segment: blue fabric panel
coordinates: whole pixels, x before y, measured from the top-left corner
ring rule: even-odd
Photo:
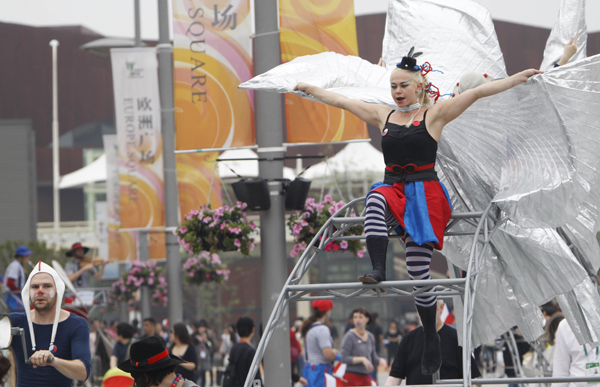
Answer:
[[[405,227],[407,234],[411,236],[415,243],[421,245],[428,242],[439,242],[430,223],[429,214],[423,182],[419,181],[415,182],[405,182],[405,195],[407,199],[407,203],[404,218]]]

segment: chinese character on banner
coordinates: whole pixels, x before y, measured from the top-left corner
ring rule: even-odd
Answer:
[[[117,136],[119,161],[120,229],[129,229],[159,227],[165,227],[164,207],[164,195],[161,121],[159,99],[157,70],[158,66],[155,48],[129,48],[127,49],[111,49],[111,55]]]
[[[232,5],[230,4],[221,12],[218,11],[218,6],[216,3],[214,6],[214,20],[211,26],[220,28],[222,30],[228,29],[235,30],[237,26],[237,13],[233,12],[229,13],[232,9]]]

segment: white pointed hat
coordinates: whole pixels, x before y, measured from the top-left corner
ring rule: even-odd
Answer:
[[[50,266],[40,261],[39,261],[31,272],[25,285],[22,290],[21,294],[24,307],[28,322],[33,352],[36,352],[36,345],[31,316],[30,303],[30,295],[29,293],[31,280],[36,274],[43,273],[49,274],[53,277],[57,291],[56,300],[56,313],[53,326],[49,350],[53,352],[55,338],[60,315],[61,306],[65,288],[65,284],[54,269]]]

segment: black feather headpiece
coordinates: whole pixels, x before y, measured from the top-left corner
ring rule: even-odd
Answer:
[[[401,62],[398,63],[397,66],[399,68],[410,71],[419,71],[422,69],[417,65],[416,58],[423,54],[421,53],[423,52],[414,52],[414,45],[410,50],[408,54],[408,55],[403,57]]]

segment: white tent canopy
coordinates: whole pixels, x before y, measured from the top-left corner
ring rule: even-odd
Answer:
[[[59,189],[75,188],[79,188],[91,183],[102,182],[106,182],[107,170],[106,154],[104,154],[90,164],[78,170],[61,177],[59,185]]]
[[[245,178],[254,177],[259,177],[259,172],[258,161],[250,160],[241,160],[239,161],[232,160],[228,161],[222,161],[218,163],[218,172],[221,179],[231,178],[235,178],[239,175]],[[257,159],[258,155],[253,151],[249,149],[240,149],[238,150],[228,150],[222,153],[219,157],[219,159]],[[292,180],[296,177],[293,169],[284,166],[283,177]],[[237,175],[232,172],[229,168],[230,168],[237,173]]]
[[[61,177],[58,189],[77,188],[84,187],[85,185],[93,183],[105,182],[107,174],[107,163],[105,153],[90,164],[78,170]],[[239,161],[226,161],[218,163],[218,172],[221,179],[232,178],[238,177],[226,166],[228,166],[240,175],[246,178],[253,177],[258,177],[258,162],[251,160],[241,160]],[[257,159],[258,157],[256,153],[248,149],[242,149],[238,150],[227,150],[220,155],[219,159]],[[292,180],[296,177],[293,169],[284,166],[284,177]]]
[[[380,177],[382,181],[385,166],[384,161],[383,154],[368,142],[362,142],[358,143],[350,143],[333,157],[320,163],[313,165],[301,176],[310,179],[325,178],[333,173],[338,174],[347,174],[349,179],[366,176],[368,174],[374,177]]]

